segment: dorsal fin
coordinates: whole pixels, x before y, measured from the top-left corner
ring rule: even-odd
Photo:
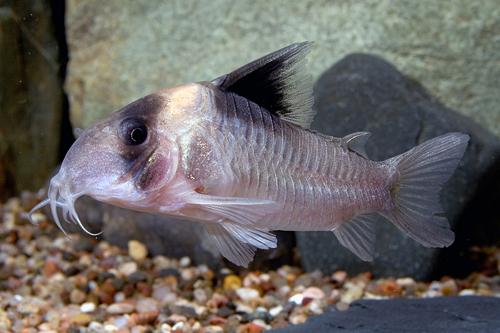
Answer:
[[[346,148],[350,150],[367,159],[368,157],[366,151],[366,144],[368,139],[372,134],[368,132],[356,132],[345,136],[342,139],[342,145]]]
[[[309,128],[315,113],[312,108],[313,103],[312,86],[311,78],[302,71],[304,60],[311,47],[311,41],[293,44],[267,55],[216,79],[211,82],[225,91],[232,92],[248,99],[283,119],[305,128]]]

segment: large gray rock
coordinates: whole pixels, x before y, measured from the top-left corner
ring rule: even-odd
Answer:
[[[332,310],[326,313],[308,320],[304,325],[292,325],[286,328],[268,331],[272,333],[296,333],[307,332],[324,333],[328,332],[335,333],[391,333],[395,332],[418,333],[429,332],[452,333],[498,333],[500,326],[500,317],[497,312],[500,307],[500,298],[488,297],[445,297],[441,298],[421,299],[364,300],[353,303],[347,311],[338,311]]]
[[[470,134],[471,140],[464,157],[454,175],[445,186],[441,197],[446,213],[456,234],[456,241],[447,251],[425,248],[404,235],[387,221],[380,217],[377,224],[377,242],[375,260],[371,263],[364,263],[338,243],[333,234],[325,232],[313,232],[297,233],[297,241],[304,267],[308,270],[320,269],[326,273],[345,268],[351,272],[371,271],[377,275],[413,276],[419,279],[429,278],[435,271],[465,274],[469,269],[461,255],[471,245],[499,242],[500,226],[497,221],[500,213],[500,140],[486,130],[467,118],[447,108],[427,93],[421,85],[403,75],[393,66],[379,57],[361,54],[355,54],[346,57],[323,74],[315,86],[316,107],[319,113],[312,126],[320,132],[340,137],[356,131],[367,131],[373,133],[366,147],[370,159],[383,160],[401,153],[426,140],[450,131],[457,131]]]
[[[59,143],[63,100],[62,85],[59,75],[58,46],[55,36],[49,1],[23,0],[21,1],[3,1],[0,6],[0,157],[0,199],[26,189],[34,190],[41,187],[56,165],[59,156]]]
[[[414,1],[374,0],[366,1],[327,1],[305,0],[298,1],[278,0],[237,1],[227,0],[200,1],[193,0],[151,1],[94,0],[88,1],[69,0],[67,11],[67,32],[71,58],[66,88],[70,96],[72,122],[77,127],[84,127],[133,100],[157,89],[177,84],[214,78],[264,54],[296,41],[311,40],[316,42],[316,47],[310,58],[309,69],[316,78],[335,61],[352,52],[369,52],[382,55],[403,71],[421,82],[447,105],[472,117],[485,127],[500,135],[500,96],[498,92],[500,73],[500,46],[498,35],[500,28],[500,7],[497,0],[472,1],[460,0],[450,2],[430,0]]]

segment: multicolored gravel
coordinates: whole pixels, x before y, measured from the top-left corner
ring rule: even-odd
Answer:
[[[361,298],[381,299],[396,297],[432,297],[454,295],[484,295],[500,297],[500,250],[496,248],[480,249],[489,255],[484,272],[475,273],[464,279],[443,278],[429,283],[415,281],[410,277],[394,279],[374,279],[369,272],[351,277],[342,270],[326,276],[319,272],[305,273],[300,268],[287,266],[267,272],[249,271],[237,274],[226,268],[216,272],[203,265],[193,266],[189,257],[174,259],[161,256],[150,257],[145,245],[131,239],[127,250],[119,248],[105,242],[77,235],[66,237],[41,213],[34,213],[35,226],[28,221],[26,213],[37,201],[37,194],[23,193],[20,198],[13,198],[0,205],[1,220],[0,227],[0,332],[142,332],[214,332],[258,333],[266,330],[305,322],[308,317],[320,314],[328,307],[334,307],[340,311],[348,309],[350,303]]]

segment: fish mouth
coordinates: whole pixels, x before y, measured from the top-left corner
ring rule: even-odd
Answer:
[[[59,216],[60,212],[63,220],[68,223],[73,223],[77,225],[87,234],[94,237],[99,236],[103,232],[94,233],[87,229],[83,224],[79,217],[74,205],[77,199],[84,195],[84,192],[78,192],[72,193],[66,183],[61,181],[59,173],[51,179],[48,191],[47,199],[44,200],[32,208],[28,214],[28,217],[31,223],[37,223],[31,218],[34,212],[48,205],[50,206],[50,210],[55,223],[64,234],[69,237],[68,233],[64,230]]]

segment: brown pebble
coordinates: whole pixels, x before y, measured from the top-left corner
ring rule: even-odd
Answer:
[[[116,291],[116,290],[113,284],[111,279],[107,279],[100,287],[101,291],[105,292],[106,293],[114,295]]]
[[[47,277],[50,277],[60,270],[57,264],[54,260],[49,259],[49,260],[46,261],[43,268],[43,275]]]
[[[144,282],[138,282],[137,285],[137,289],[139,293],[146,297],[150,297],[152,294],[152,288],[148,283]]]
[[[241,279],[238,276],[234,275],[228,275],[224,278],[223,285],[223,289],[226,290],[233,290],[237,289],[241,287],[242,283]]]
[[[261,326],[254,323],[249,323],[242,326],[238,329],[238,333],[259,333],[263,332],[265,328]]]
[[[86,299],[86,294],[82,291],[78,289],[73,289],[70,294],[70,302],[74,304],[79,304],[83,303]]]
[[[214,309],[214,308],[218,308],[222,306],[227,304],[229,300],[228,299],[227,297],[223,295],[218,293],[214,293],[207,303],[207,307]]]
[[[125,285],[123,289],[123,292],[126,298],[130,297],[134,294],[135,290],[135,288],[134,284],[131,284],[129,283]]]
[[[110,294],[101,290],[98,295],[98,296],[100,303],[106,304],[108,305],[113,303],[114,301],[114,294]]]
[[[401,295],[402,291],[402,290],[401,286],[396,283],[396,281],[391,279],[392,280],[387,280],[383,281],[378,285],[378,289],[379,293],[385,296],[396,296]]]
[[[223,325],[226,321],[226,319],[222,317],[214,315],[209,318],[209,321],[210,325]]]
[[[457,294],[458,292],[458,287],[455,281],[456,280],[450,279],[441,284],[441,291],[444,296],[452,296]]]
[[[8,232],[4,239],[4,242],[12,245],[16,243],[18,239],[18,233],[16,230],[12,230]]]
[[[81,313],[77,314],[72,317],[71,318],[71,322],[77,325],[80,325],[84,326],[88,324],[89,324],[92,319],[93,318],[89,315],[84,313]]]
[[[155,310],[157,311],[148,311],[140,313],[133,313],[130,317],[128,322],[129,326],[141,325],[152,324],[157,318],[159,314],[159,311]]]
[[[289,324],[287,320],[287,314],[285,313],[281,313],[272,320],[271,325],[274,329],[287,327]]]

